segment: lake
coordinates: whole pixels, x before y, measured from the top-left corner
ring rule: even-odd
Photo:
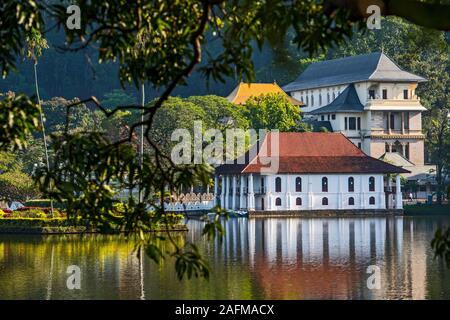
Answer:
[[[223,241],[209,241],[201,236],[203,222],[196,220],[188,220],[189,232],[182,235],[180,241],[189,241],[198,245],[209,260],[212,271],[210,280],[196,279],[179,281],[175,274],[173,262],[169,258],[159,266],[146,257],[140,260],[134,250],[134,243],[121,236],[101,235],[57,235],[41,236],[19,235],[0,235],[0,299],[7,299],[450,299],[450,272],[441,260],[434,260],[430,245],[435,230],[440,226],[450,225],[450,217],[434,217],[347,218],[303,218],[231,219],[224,222],[226,233]],[[71,265],[78,265],[81,271],[81,290],[69,290],[66,285],[67,269]],[[369,290],[367,282],[374,271],[380,286]]]

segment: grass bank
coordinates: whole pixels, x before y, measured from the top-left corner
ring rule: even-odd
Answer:
[[[0,233],[5,233],[12,234],[10,233],[27,234],[63,234],[86,233],[99,233],[98,230],[81,225],[73,225],[70,221],[65,218],[26,218],[21,217],[17,218],[0,218]],[[169,230],[172,231],[188,231],[186,225],[182,224],[175,224],[167,229],[166,226],[160,226],[150,231],[153,232],[160,232]]]

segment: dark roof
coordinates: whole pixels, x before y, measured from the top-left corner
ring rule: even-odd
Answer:
[[[340,112],[364,112],[364,107],[361,103],[358,96],[355,87],[354,89],[354,84],[350,84],[338,97],[329,104],[325,106],[315,110],[310,113],[314,114],[318,114]]]
[[[290,83],[283,87],[283,90],[287,92],[312,88],[346,84],[364,81],[382,81],[386,82],[390,81],[401,82],[419,82],[426,81],[426,79],[403,70],[398,66],[387,56],[381,52],[376,52],[367,54],[348,57],[318,62],[310,65],[305,70],[295,81]]]
[[[261,173],[265,168],[267,173],[384,173],[408,173],[409,171],[374,158],[370,157],[364,153],[341,133],[293,132],[283,132],[278,134],[278,140],[276,133],[270,133],[265,136],[257,153],[254,145],[251,149],[254,152],[247,152],[244,156],[240,158],[241,162],[235,161],[235,163],[222,165],[216,168],[216,174]],[[274,159],[278,161],[278,170],[269,170],[270,163],[274,164]],[[278,152],[272,150],[275,142],[278,142]]]

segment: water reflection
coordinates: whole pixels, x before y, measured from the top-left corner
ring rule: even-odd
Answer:
[[[327,299],[450,299],[450,273],[442,262],[434,260],[429,244],[435,229],[439,226],[450,222],[448,218],[399,218],[319,219],[232,219],[224,223],[226,235],[222,241],[209,242],[201,236],[203,222],[192,220],[188,222],[190,231],[179,239],[195,242],[209,259],[213,272],[210,282],[204,280],[178,281],[175,274],[172,261],[168,258],[159,267],[147,258],[138,259],[132,242],[118,236],[47,236],[43,237],[0,235],[0,297],[8,299],[62,299],[66,298],[81,299]],[[73,264],[80,265],[82,272],[82,290],[68,290],[66,286],[66,267]],[[379,265],[381,273],[381,288],[372,290],[367,289],[366,282],[369,275],[365,271],[369,265]]]

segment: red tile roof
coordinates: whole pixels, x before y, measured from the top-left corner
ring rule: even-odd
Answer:
[[[261,173],[261,168],[268,168],[270,162],[269,157],[272,156],[272,159],[278,159],[279,164],[277,171],[271,173],[392,173],[408,173],[409,171],[368,156],[358,148],[348,139],[342,133],[304,133],[294,132],[290,133],[284,132],[278,134],[277,140],[277,133],[269,133],[265,137],[256,156],[255,146],[245,156],[245,160],[241,158],[246,163],[240,164],[235,159],[235,163],[222,165],[216,168],[216,173],[221,174],[254,173]],[[278,153],[276,146],[276,141],[278,141]]]

